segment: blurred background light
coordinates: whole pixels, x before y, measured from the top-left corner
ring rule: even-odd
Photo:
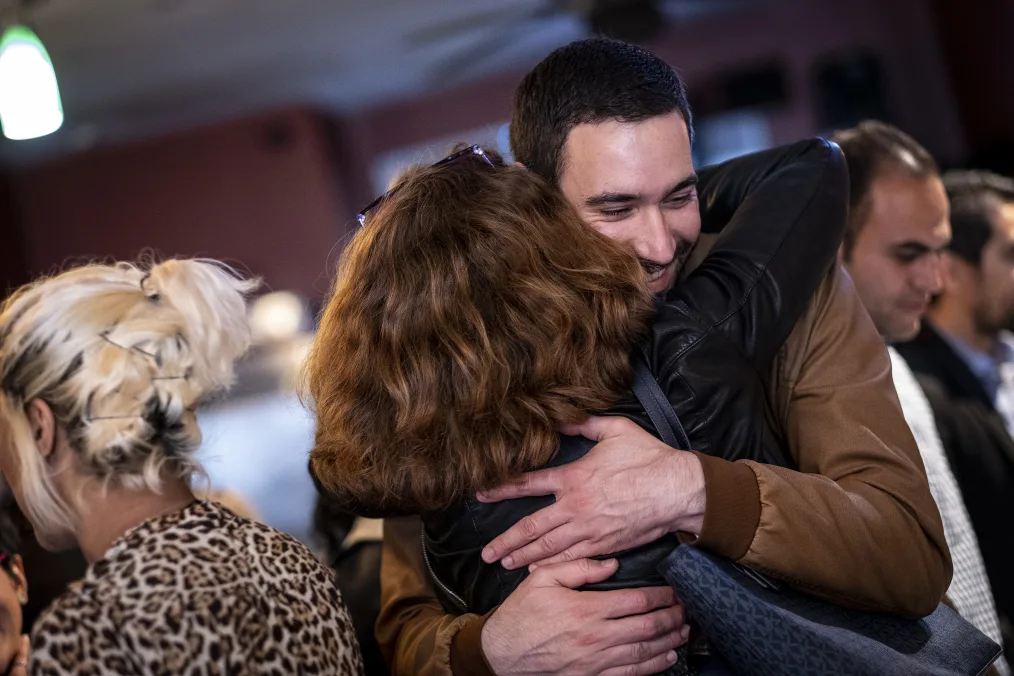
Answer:
[[[250,319],[253,341],[257,343],[275,342],[295,338],[304,327],[305,313],[304,303],[296,294],[285,291],[279,291],[266,294],[258,298],[251,306]]]
[[[32,30],[22,25],[15,25],[6,29],[0,37],[0,124],[6,137],[13,140],[22,140],[40,137],[53,133],[62,126],[64,117],[57,79],[51,60],[42,42]]]

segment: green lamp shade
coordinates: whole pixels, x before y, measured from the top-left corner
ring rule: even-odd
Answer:
[[[0,38],[0,123],[4,136],[15,141],[43,136],[55,132],[62,125],[64,117],[56,76],[48,53],[36,34],[26,27],[18,25],[8,28]]]

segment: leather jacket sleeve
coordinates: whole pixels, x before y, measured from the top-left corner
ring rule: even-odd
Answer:
[[[817,137],[775,149],[747,155],[701,171],[698,192],[702,215],[702,232],[722,231],[707,257],[670,295],[671,300],[685,303],[707,326],[721,329],[760,368],[766,369],[802,314],[836,256],[846,228],[849,189],[847,164],[838,145]],[[668,370],[663,362],[654,373],[663,378]],[[665,332],[665,309],[656,324]]]

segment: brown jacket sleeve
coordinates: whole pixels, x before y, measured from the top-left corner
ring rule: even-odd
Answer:
[[[486,617],[472,614],[456,616],[446,614],[434,593],[427,577],[421,551],[421,523],[418,517],[385,518],[381,570],[381,604],[376,626],[376,637],[393,676],[451,676],[452,640],[454,645],[454,676],[492,676],[481,650],[480,633]]]
[[[776,363],[771,396],[773,426],[781,431],[799,471],[745,461],[734,463],[701,455],[708,495],[704,526],[696,545],[735,559],[840,604],[916,616],[927,615],[938,605],[950,582],[951,564],[939,514],[931,495],[918,449],[905,421],[895,392],[888,351],[859,300],[848,274],[836,266],[822,284],[808,310],[786,342]]]

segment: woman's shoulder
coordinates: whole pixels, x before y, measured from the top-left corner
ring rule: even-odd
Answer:
[[[122,541],[106,559],[110,568],[116,568],[121,573],[136,573],[145,569],[147,583],[171,582],[164,572],[159,576],[151,577],[150,572],[169,565],[198,570],[225,576],[224,582],[242,581],[247,582],[256,581],[261,572],[275,579],[321,571],[327,573],[328,569],[305,545],[293,537],[257,521],[238,515],[219,503],[211,501],[197,501],[182,512],[161,523],[150,524]]]
[[[131,609],[142,598],[187,598],[197,591],[212,590],[222,598],[265,595],[272,589],[283,589],[293,586],[333,587],[329,570],[307,547],[294,538],[266,525],[237,515],[221,505],[208,501],[197,501],[180,512],[151,520],[134,529],[114,544],[102,559],[90,566],[83,581],[71,590],[80,598],[103,598],[105,603]]]

